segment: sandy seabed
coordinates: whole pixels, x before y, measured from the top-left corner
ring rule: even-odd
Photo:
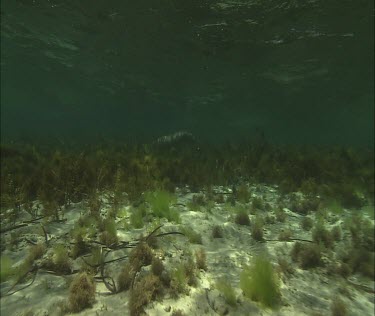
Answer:
[[[144,310],[146,315],[171,315],[174,311],[179,310],[188,315],[332,315],[331,309],[332,301],[338,298],[346,305],[347,315],[374,315],[374,293],[367,289],[374,289],[374,281],[355,273],[346,279],[338,275],[327,273],[326,266],[335,261],[335,252],[346,246],[351,234],[342,227],[342,240],[336,243],[332,255],[323,255],[324,266],[308,269],[302,269],[291,260],[290,252],[296,241],[277,241],[280,232],[287,229],[292,232],[292,238],[311,240],[311,231],[302,230],[300,222],[303,216],[308,216],[315,220],[315,214],[301,215],[284,207],[286,218],[284,222],[272,221],[264,225],[263,231],[265,241],[260,242],[253,239],[249,226],[235,224],[233,212],[228,210],[229,204],[213,203],[209,212],[204,206],[194,211],[187,206],[195,194],[186,189],[176,191],[177,201],[173,207],[179,211],[182,223],[176,224],[161,220],[163,225],[160,232],[177,231],[184,226],[189,226],[202,235],[202,244],[191,244],[185,236],[179,235],[166,236],[158,238],[159,247],[155,251],[155,255],[161,257],[166,269],[172,269],[186,254],[203,248],[207,256],[207,271],[200,270],[196,287],[190,286],[187,294],[180,294],[178,298],[172,297],[167,293],[162,300],[149,303]],[[62,315],[61,304],[67,300],[69,293],[69,284],[75,275],[60,276],[39,268],[32,283],[30,276],[27,281],[12,288],[13,284],[10,280],[1,284],[1,316],[14,315]],[[244,297],[239,284],[240,274],[244,266],[250,264],[255,256],[266,253],[274,267],[280,281],[281,302],[277,308],[271,309]],[[79,315],[129,315],[129,291],[112,294],[101,281],[97,279],[95,301],[91,308],[84,309]],[[45,237],[40,232],[40,225],[32,224],[1,235],[6,248],[2,254],[11,258],[16,266],[26,257],[30,241],[45,242]],[[71,247],[69,233],[81,214],[88,211],[82,202],[71,206],[65,212],[66,221],[62,223],[45,223],[50,244],[63,243],[67,248]],[[279,195],[276,187],[253,185],[251,189],[252,195],[262,197],[264,201],[270,205],[270,210],[262,212],[263,216],[274,217],[274,211]],[[126,218],[116,218],[118,241],[132,241],[149,232],[147,225],[142,229],[126,229],[122,223],[130,220]],[[233,307],[227,304],[222,293],[216,289],[215,283],[222,278],[228,279],[236,292],[237,304]],[[345,210],[339,215],[327,213],[326,224],[328,228],[344,223],[346,217],[350,216],[350,210]],[[106,265],[106,273],[114,276],[118,275],[126,260]],[[278,258],[283,258],[289,262],[295,271],[291,274],[286,274],[278,268]],[[111,252],[107,259],[110,260],[129,254],[130,248]],[[223,238],[212,238],[212,228],[217,225],[222,227]],[[217,194],[230,195],[230,188],[214,187]],[[79,257],[73,263],[73,268],[78,269],[82,263]],[[250,221],[254,220],[256,215],[249,214]],[[104,216],[107,210],[104,206],[102,212]],[[141,268],[149,271],[150,266]],[[30,219],[25,212],[24,219]],[[31,282],[30,286],[20,289]],[[11,238],[15,244],[11,246]],[[18,240],[14,242],[15,234]],[[44,256],[48,256],[48,249]]]

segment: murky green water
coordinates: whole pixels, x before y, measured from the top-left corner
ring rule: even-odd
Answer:
[[[149,140],[181,130],[188,131],[200,139],[219,142],[250,138],[259,130],[264,132],[268,140],[279,143],[317,143],[367,145],[373,145],[374,85],[374,20],[373,1],[220,1],[85,1],[1,0],[1,128],[3,140],[16,139],[27,139],[32,142],[48,139],[58,139],[96,142],[98,138]]]

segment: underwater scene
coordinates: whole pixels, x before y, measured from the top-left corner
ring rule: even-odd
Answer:
[[[282,316],[372,316],[375,308],[374,141],[374,1],[369,0],[1,0],[1,37],[0,250],[0,316],[122,315],[179,316],[227,315]]]

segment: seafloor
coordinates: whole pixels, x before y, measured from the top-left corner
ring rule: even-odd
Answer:
[[[1,283],[1,315],[61,315],[76,312],[80,315],[339,315],[374,315],[373,241],[374,209],[370,206],[350,210],[333,204],[328,206],[316,203],[319,197],[311,198],[300,193],[280,194],[277,186],[269,186],[253,183],[242,184],[243,195],[233,199],[231,188],[215,186],[209,191],[194,192],[188,187],[179,187],[168,201],[164,216],[154,214],[161,207],[151,198],[144,205],[132,206],[125,199],[114,214],[106,192],[97,197],[101,203],[94,214],[95,207],[86,202],[72,203],[64,208],[59,220],[32,217],[28,212],[21,210],[14,226],[8,225],[3,214],[2,235],[2,276],[5,281]],[[265,294],[257,294],[256,290],[244,291],[242,272],[261,257],[272,265],[272,282],[266,286]],[[106,219],[111,211],[114,221],[102,224],[106,227],[99,233],[90,221],[90,217]],[[82,274],[83,270],[88,280],[74,290],[73,279]],[[354,245],[360,245],[370,251],[358,252]],[[251,283],[253,287],[262,288],[264,284]],[[38,203],[34,201],[33,207],[38,209]],[[88,291],[82,297],[80,291]],[[129,268],[129,263],[138,266]],[[26,269],[28,259],[32,261]],[[144,253],[136,254],[136,249]],[[130,274],[130,281],[125,280]]]

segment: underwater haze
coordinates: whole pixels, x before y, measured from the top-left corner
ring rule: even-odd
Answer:
[[[1,109],[0,180],[0,314],[8,316],[81,316],[246,316],[374,316],[375,270],[374,59],[374,0],[1,0]]]
[[[225,0],[101,1],[77,0],[1,0],[1,142],[19,141],[36,142],[54,141],[91,143],[100,140],[152,141],[162,136],[185,130],[201,140],[212,142],[247,140],[262,132],[269,142],[281,144],[328,144],[373,147],[374,137],[374,2],[370,0],[316,0],[306,1],[244,0],[229,1]]]

